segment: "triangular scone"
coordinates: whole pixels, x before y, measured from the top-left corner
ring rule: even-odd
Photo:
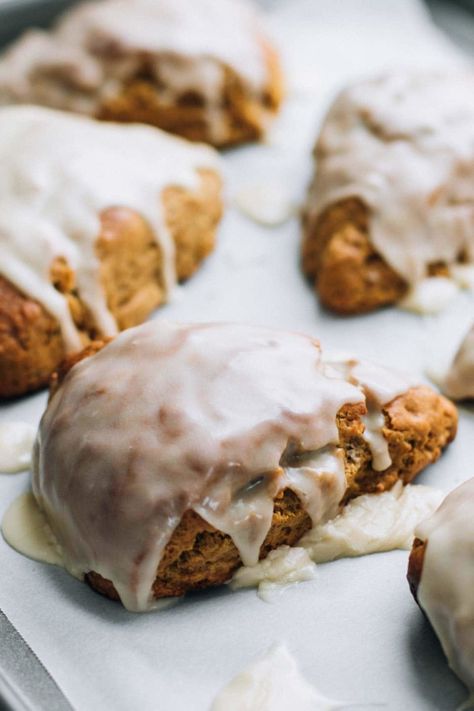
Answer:
[[[351,86],[342,92],[329,110],[315,149],[316,173],[308,195],[304,221],[303,269],[314,282],[321,302],[329,308],[344,314],[362,313],[397,301],[428,276],[449,276],[452,267],[474,262],[474,72],[460,68],[457,73],[405,73],[390,75]]]
[[[451,492],[432,516],[418,526],[410,557],[407,576],[413,595],[426,615],[439,639],[448,660],[450,668],[461,678],[472,694],[474,690],[474,600],[472,592],[474,584],[474,479],[470,479]]]
[[[363,362],[324,363],[318,343],[304,335],[234,324],[182,325],[153,321],[123,333],[103,348],[98,344],[60,371],[36,443],[33,492],[61,546],[66,567],[108,597],[119,598],[130,609],[147,609],[155,599],[227,582],[241,562],[251,566],[280,544],[294,545],[309,528],[337,514],[341,504],[362,493],[384,491],[400,480],[405,484],[435,459],[456,434],[456,407],[428,387],[414,386],[406,377]]]
[[[213,248],[215,232],[221,213],[220,180],[217,154],[208,146],[196,145],[148,126],[104,124],[91,119],[37,107],[5,107],[0,110],[0,398],[16,396],[46,385],[50,376],[65,354],[81,350],[92,338],[112,336],[119,330],[141,323],[154,308],[165,301],[175,282],[189,277]]]
[[[448,372],[443,380],[442,387],[443,391],[450,397],[456,400],[470,399],[474,399],[474,325],[467,334],[458,351]]]
[[[282,80],[278,56],[265,36],[260,16],[248,0],[92,0],[67,11],[51,31],[30,30],[8,49],[0,61],[0,103],[32,103],[84,114],[105,120],[147,123],[195,141],[207,142],[220,147],[260,139],[282,99]]]

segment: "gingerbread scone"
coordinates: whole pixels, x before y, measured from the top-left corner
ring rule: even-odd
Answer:
[[[114,336],[121,329],[141,323],[154,308],[165,301],[176,281],[188,278],[213,248],[216,228],[221,214],[221,186],[217,154],[209,147],[192,144],[150,127],[134,125],[113,125],[37,107],[9,107],[0,109],[0,397],[14,397],[43,386],[66,354],[79,351],[93,338]]]
[[[419,526],[409,560],[408,579],[413,595],[426,615],[439,639],[451,668],[469,688],[470,692],[474,692],[474,608],[472,591],[474,584],[474,518],[473,513],[474,491],[474,479],[470,479],[450,493],[433,516]]]
[[[474,325],[467,334],[460,347],[448,371],[441,384],[444,392],[450,397],[457,400],[470,399],[474,399]]]
[[[306,205],[302,254],[303,270],[314,281],[321,303],[340,314],[363,313],[398,301],[429,276],[451,276],[460,266],[474,263],[474,72],[462,69],[455,73],[406,73],[389,75],[349,87],[339,95],[326,117],[315,150],[316,168]]]
[[[242,563],[251,566],[281,544],[293,545],[313,526],[335,515],[342,504],[363,492],[384,491],[400,480],[406,484],[438,456],[455,435],[457,415],[453,405],[428,387],[414,386],[404,377],[358,361],[324,364],[318,343],[307,336],[241,325],[223,324],[186,326],[154,321],[122,333],[94,354],[61,371],[40,426],[35,452],[33,493],[57,540],[65,567],[105,595],[120,600],[131,610],[148,609],[157,599],[225,583]]]
[[[32,103],[85,114],[105,120],[148,123],[192,140],[206,142],[221,147],[259,139],[264,133],[269,121],[278,109],[282,98],[282,78],[278,56],[265,35],[258,11],[245,0],[94,0],[69,10],[51,31],[29,31],[8,49],[0,63],[0,103]]]

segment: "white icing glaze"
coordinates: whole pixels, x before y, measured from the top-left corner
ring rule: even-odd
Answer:
[[[377,471],[382,471],[388,468],[392,462],[387,441],[383,434],[385,419],[382,408],[387,405],[412,386],[417,384],[417,380],[404,373],[392,370],[388,370],[382,366],[365,360],[355,360],[345,357],[325,361],[327,374],[335,373],[337,378],[341,373],[345,379],[354,384],[362,390],[366,398],[367,414],[361,417],[365,427],[363,436],[369,447],[372,457],[372,468]]]
[[[230,583],[230,587],[234,590],[249,587],[257,587],[259,597],[268,602],[272,601],[275,595],[280,593],[295,584],[313,579],[316,575],[316,567],[305,549],[297,546],[293,547],[283,545],[270,552],[266,558],[260,561],[254,566],[243,566],[236,571]]]
[[[351,705],[329,699],[306,681],[301,674],[294,658],[283,645],[275,645],[261,658],[234,677],[218,695],[211,706],[211,711],[287,711],[291,709],[298,711],[331,711],[351,706]]]
[[[437,314],[445,309],[459,293],[459,289],[455,280],[447,277],[427,277],[409,289],[408,293],[400,300],[399,305],[401,308],[421,314]]]
[[[435,514],[417,528],[416,536],[427,543],[424,555],[421,577],[417,593],[419,602],[429,619],[439,639],[452,669],[464,682],[472,693],[474,690],[474,599],[472,593],[474,586],[474,518],[472,514],[472,506],[474,491],[474,479],[470,479],[449,494]]]
[[[313,579],[316,575],[316,564],[326,562],[340,558],[360,556],[397,549],[410,549],[413,542],[414,531],[418,524],[435,511],[443,497],[443,493],[430,487],[420,485],[404,487],[399,481],[390,491],[363,495],[350,501],[335,518],[314,527],[300,540],[297,547],[281,546],[273,551],[256,565],[251,567],[243,566],[236,572],[230,584],[231,588],[257,587],[259,596],[266,601],[272,601],[276,593],[280,593],[293,584]]]
[[[36,433],[36,428],[29,423],[21,422],[4,422],[0,424],[0,472],[5,473],[14,473],[28,469],[31,464],[31,455]]]
[[[219,141],[225,119],[223,107],[223,88],[226,67],[230,67],[252,94],[262,95],[268,81],[268,74],[261,35],[260,18],[255,8],[244,0],[111,0],[97,0],[82,4],[66,13],[52,32],[30,31],[12,47],[0,64],[0,101],[38,103],[79,112],[96,113],[105,99],[117,94],[130,78],[140,73],[145,55],[147,68],[160,91],[160,101],[172,105],[187,92],[197,92],[205,102],[209,126],[215,140]]]
[[[32,559],[58,566],[62,566],[63,562],[61,550],[44,514],[39,508],[32,493],[28,492],[21,495],[13,501],[4,515],[1,526],[4,538],[14,549]]]
[[[468,333],[461,345],[447,374],[443,379],[442,388],[447,395],[455,399],[463,399],[474,398],[474,325]]]
[[[317,171],[308,199],[309,230],[327,206],[345,198],[358,197],[368,206],[370,214],[370,239],[376,249],[394,269],[412,286],[428,275],[428,265],[441,262],[449,266],[456,264],[462,257],[472,264],[474,256],[474,71],[462,70],[456,74],[434,73],[399,73],[360,83],[343,91],[330,110],[323,127],[317,147]]]
[[[172,289],[175,280],[174,263],[174,244],[166,226],[160,195],[165,187],[175,185],[193,189],[199,184],[199,168],[217,168],[216,154],[208,147],[193,145],[146,126],[105,124],[36,107],[13,107],[0,109],[0,272],[23,292],[42,303],[46,310],[58,319],[68,350],[80,349],[81,343],[65,298],[50,283],[50,269],[55,258],[63,256],[74,271],[80,297],[89,309],[100,333],[113,336],[117,330],[115,320],[107,307],[99,276],[99,262],[94,250],[100,230],[100,213],[107,208],[118,206],[131,208],[147,220],[163,253],[165,287]]]
[[[123,333],[98,354],[75,365],[52,399],[42,420],[36,446],[33,491],[63,549],[67,568],[84,573],[93,570],[113,582],[126,608],[139,611],[151,606],[151,590],[162,553],[186,510],[194,510],[209,523],[232,538],[245,565],[257,565],[260,549],[271,524],[275,495],[288,487],[300,497],[315,526],[337,514],[346,486],[343,455],[338,446],[337,413],[344,404],[365,403],[366,396],[389,401],[400,388],[400,377],[353,361],[347,367],[352,383],[347,382],[345,370],[328,372],[317,343],[306,336],[240,325],[222,324],[184,326],[155,321]]]
[[[282,224],[292,217],[296,212],[296,207],[287,189],[284,185],[266,182],[262,184],[248,185],[244,187],[236,194],[235,199],[236,204],[242,212],[256,222],[270,227]]]
[[[416,526],[436,509],[443,497],[441,492],[430,487],[419,485],[408,485],[404,488],[399,481],[391,490],[377,494],[365,494],[350,501],[336,518],[311,529],[298,544],[308,550],[311,559],[317,564],[343,557],[359,556],[396,549],[410,549]]]

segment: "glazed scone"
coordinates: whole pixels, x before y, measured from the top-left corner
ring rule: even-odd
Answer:
[[[442,390],[450,397],[457,400],[470,399],[474,399],[474,325],[467,334],[462,343],[442,383]]]
[[[43,386],[65,355],[82,349],[92,338],[114,336],[119,330],[141,323],[154,308],[165,301],[176,281],[188,278],[213,248],[215,232],[221,213],[221,185],[217,155],[211,148],[190,143],[150,127],[134,125],[113,125],[37,107],[7,107],[0,110],[0,398],[18,396]]]
[[[470,479],[449,494],[434,515],[418,527],[410,558],[407,577],[414,597],[426,615],[438,637],[452,669],[473,693],[474,689],[474,608],[472,592],[474,584],[474,519],[473,515],[474,479]]]
[[[269,121],[278,109],[282,98],[282,78],[278,56],[264,33],[261,16],[248,0],[95,0],[81,4],[65,13],[51,31],[30,30],[9,48],[0,61],[0,103],[32,103],[85,114],[105,120],[148,123],[192,140],[206,142],[221,147],[259,139],[264,133]]]
[[[397,302],[429,276],[450,276],[450,270],[460,264],[474,263],[474,72],[462,69],[455,73],[401,73],[362,82],[344,90],[334,102],[324,122],[315,150],[316,167],[305,210],[302,255],[303,270],[313,282],[324,306],[342,314],[362,313]]]
[[[324,364],[318,343],[307,336],[241,325],[223,324],[186,326],[153,321],[121,334],[96,353],[61,370],[41,423],[35,449],[33,492],[61,547],[66,568],[109,597],[118,598],[132,611],[149,608],[155,599],[224,583],[242,563],[252,565],[282,543],[292,545],[313,525],[335,515],[343,503],[362,492],[383,491],[401,479],[405,484],[437,457],[456,434],[456,410],[450,402],[427,387],[413,386],[407,378],[358,361]]]

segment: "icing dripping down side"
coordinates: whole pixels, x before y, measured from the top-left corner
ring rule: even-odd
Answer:
[[[345,379],[358,387],[364,393],[367,407],[367,414],[361,418],[365,427],[363,437],[368,445],[372,456],[372,466],[375,471],[384,471],[390,466],[392,462],[387,441],[384,436],[385,418],[383,411],[384,406],[388,405],[398,396],[407,391],[408,388],[417,384],[417,380],[404,373],[387,369],[377,364],[364,360],[356,360],[345,357],[326,361],[326,372],[330,375],[331,373],[342,374]]]
[[[472,514],[472,505],[474,494],[474,479],[470,479],[449,494],[435,513],[417,528],[416,536],[427,543],[424,555],[421,577],[417,593],[419,602],[429,619],[440,641],[450,666],[472,692],[474,692],[474,603],[472,593],[474,586],[474,518]]]
[[[168,185],[192,189],[199,187],[199,169],[217,169],[217,157],[212,149],[187,142],[147,126],[106,124],[37,107],[12,107],[0,109],[0,272],[22,291],[38,301],[58,320],[68,351],[81,349],[81,341],[65,299],[50,282],[50,270],[55,258],[63,258],[74,271],[80,297],[88,308],[100,333],[109,337],[117,332],[116,323],[108,308],[100,281],[99,262],[95,252],[95,244],[100,232],[100,213],[108,208],[120,205],[134,210],[149,222],[162,253],[165,286],[169,292],[175,283],[175,264],[174,243],[167,227],[161,197],[163,191]]]
[[[273,551],[256,565],[251,567],[244,566],[237,570],[230,584],[230,588],[258,587],[258,596],[270,603],[277,594],[282,592],[292,585],[315,578],[317,574],[316,564],[328,562],[339,558],[360,556],[397,549],[411,549],[415,528],[438,507],[443,497],[443,493],[430,487],[419,485],[404,486],[399,482],[389,491],[362,495],[350,501],[335,518],[315,526],[294,547],[282,546]]]
[[[287,711],[292,708],[302,711],[334,711],[351,705],[329,699],[305,680],[298,668],[296,661],[284,645],[275,645],[261,658],[254,662],[230,681],[226,687],[217,695],[211,707],[211,711],[267,711]]]

